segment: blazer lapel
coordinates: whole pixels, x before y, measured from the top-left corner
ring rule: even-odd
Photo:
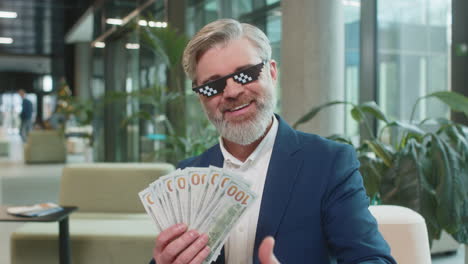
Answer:
[[[296,132],[290,127],[277,115],[279,122],[279,126],[268,169],[262,199],[257,227],[254,250],[254,263],[259,263],[258,256],[258,249],[260,244],[266,236],[271,236],[275,237],[288,205],[291,194],[299,171],[302,165],[303,157],[299,155],[294,155],[301,147]]]
[[[207,167],[209,167],[210,165],[222,168],[224,163],[224,157],[221,151],[220,146],[221,145],[217,144],[211,148],[206,154],[202,155],[200,160],[196,163],[191,165],[192,166]]]

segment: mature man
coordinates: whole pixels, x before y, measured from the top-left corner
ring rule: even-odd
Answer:
[[[21,89],[18,92],[22,99],[22,109],[20,115],[20,135],[23,141],[24,142],[25,142],[30,131],[32,127],[32,119],[33,107],[31,101],[26,98],[26,94],[25,90]]]
[[[193,82],[193,90],[197,93],[209,120],[215,125],[221,136],[218,144],[199,156],[180,162],[179,167],[205,167],[212,165],[236,172],[252,182],[252,188],[259,197],[247,213],[233,229],[216,263],[277,263],[277,259],[284,263],[396,263],[390,255],[390,249],[378,231],[376,222],[368,210],[368,201],[358,169],[359,165],[352,147],[336,143],[317,136],[293,130],[277,115],[273,113],[275,104],[274,91],[277,80],[277,64],[271,57],[271,49],[268,38],[256,27],[229,19],[224,19],[208,24],[197,33],[185,48],[183,61],[185,72]],[[153,254],[156,263],[201,263],[211,251],[207,246],[208,236],[189,229],[182,223],[165,230],[158,236]]]

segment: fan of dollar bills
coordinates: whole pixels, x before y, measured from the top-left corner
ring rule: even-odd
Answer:
[[[182,170],[177,170],[167,175],[161,177],[138,194],[147,212],[155,223],[158,233],[177,223],[186,223],[190,229],[194,229],[209,236],[208,246],[212,249],[205,263],[210,263],[216,259],[232,228],[255,200],[257,195],[250,190],[250,184],[242,178],[232,173],[226,172],[222,168],[213,167],[205,168],[189,167]]]

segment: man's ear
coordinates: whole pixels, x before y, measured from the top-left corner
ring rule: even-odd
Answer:
[[[277,64],[275,60],[271,59],[268,63],[269,63],[269,73],[273,81],[276,82],[277,80]]]

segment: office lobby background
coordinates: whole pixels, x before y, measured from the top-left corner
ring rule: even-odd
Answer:
[[[165,64],[144,39],[143,31],[167,25],[189,37],[203,25],[218,18],[230,17],[254,24],[265,31],[273,47],[273,58],[279,63],[280,84],[277,90],[277,110],[289,123],[293,123],[314,106],[334,100],[357,102],[376,101],[388,116],[406,121],[417,98],[435,91],[453,90],[466,94],[466,59],[456,55],[455,48],[466,41],[465,2],[456,0],[380,1],[276,1],[270,0],[214,1],[15,1],[4,0],[0,3],[2,10],[15,10],[18,14],[16,18],[1,18],[1,37],[13,42],[0,44],[0,78],[3,84],[0,89],[0,119],[2,129],[8,133],[17,133],[19,125],[20,97],[14,92],[24,88],[34,105],[36,122],[49,120],[56,107],[58,89],[66,83],[74,96],[96,105],[110,92],[133,92],[160,84],[167,84]],[[158,148],[158,137],[144,137],[149,134],[159,134],[155,122],[134,119],[122,125],[120,121],[143,110],[153,115],[166,115],[170,120],[185,119],[175,125],[176,130],[194,120],[198,121],[202,115],[189,89],[190,84],[185,82],[178,108],[171,108],[167,113],[157,113],[155,109],[133,100],[118,102],[120,111],[113,111],[109,105],[93,109],[94,159],[98,161],[141,161],[148,150],[145,139]],[[337,133],[359,138],[359,127],[352,119],[347,108],[334,107],[322,113],[312,121],[300,126],[301,130],[325,136]],[[416,119],[450,114],[448,108],[437,102],[423,101],[416,113]],[[184,114],[175,118],[174,110]]]
[[[204,25],[219,18],[234,18],[261,28],[270,39],[273,50],[273,58],[278,62],[279,82],[275,93],[278,100],[275,111],[292,125],[315,106],[333,101],[346,101],[356,104],[374,100],[388,116],[396,120],[408,121],[412,115],[415,121],[441,116],[468,125],[467,117],[453,112],[445,105],[435,100],[421,101],[413,116],[412,108],[419,97],[438,91],[453,91],[468,96],[468,15],[468,1],[462,0],[175,0],[0,0],[0,142],[9,148],[4,155],[0,149],[0,202],[21,203],[33,201],[15,197],[15,189],[5,189],[12,181],[12,174],[32,173],[25,160],[20,134],[21,88],[33,105],[33,132],[54,124],[58,107],[74,106],[62,122],[67,142],[61,166],[56,164],[42,173],[59,173],[64,164],[79,162],[126,162],[151,163],[161,161],[172,163],[198,153],[217,139],[214,128],[208,123],[188,80],[184,78],[180,64],[171,63],[167,50],[177,50],[177,45],[166,47],[166,53],[157,50],[151,36],[161,31],[175,33],[167,35],[168,43],[187,40]],[[352,119],[350,105],[329,107],[310,121],[298,126],[299,130],[324,136],[339,134],[358,142],[367,136],[365,129]],[[43,185],[51,183],[46,194],[32,191],[32,195],[53,200],[58,191],[58,179],[45,178]],[[370,130],[377,132],[384,124],[374,121]],[[461,256],[457,255],[458,262],[438,262],[462,264]],[[8,227],[6,233],[10,234],[16,227]],[[41,177],[36,177],[33,182],[40,181]],[[21,184],[31,183],[24,179]]]

